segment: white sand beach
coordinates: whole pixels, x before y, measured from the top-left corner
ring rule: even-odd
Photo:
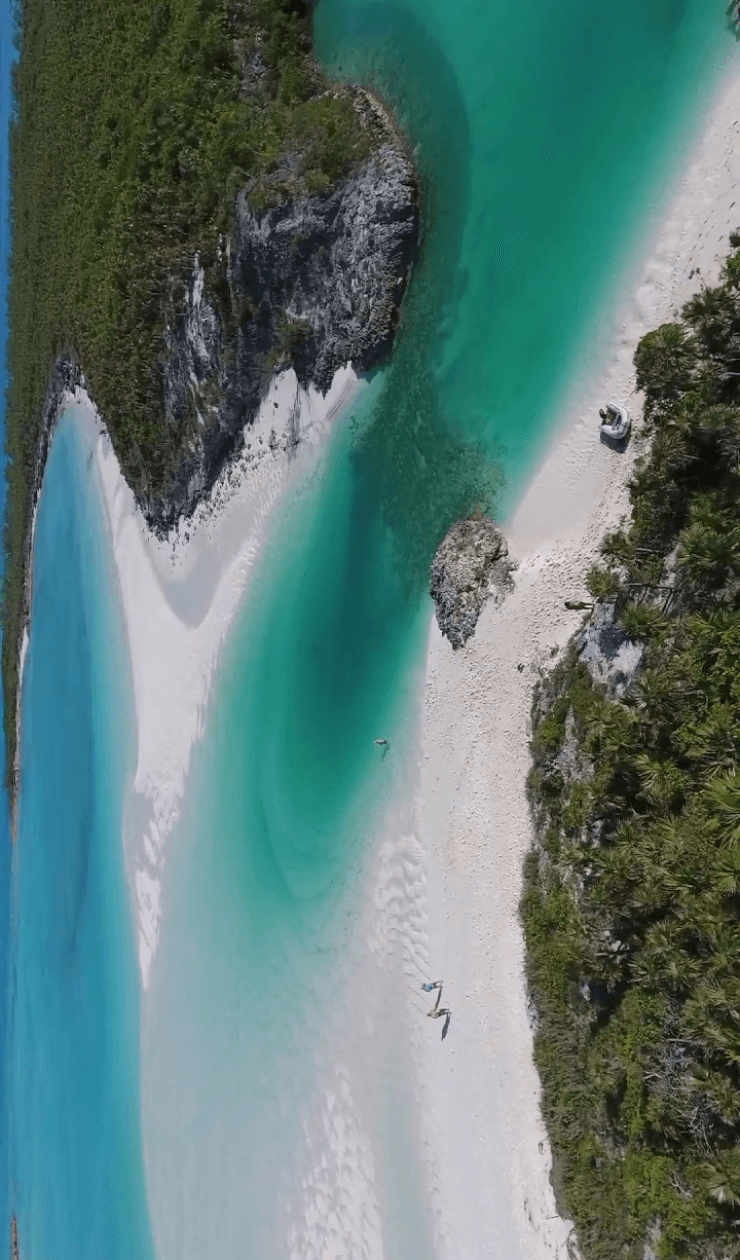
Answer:
[[[137,764],[124,818],[124,846],[135,892],[138,926],[138,947],[142,984],[146,989],[156,948],[161,910],[161,883],[168,835],[178,817],[194,742],[202,734],[204,715],[221,647],[248,585],[267,517],[294,472],[307,461],[338,415],[363,386],[349,367],[337,373],[327,397],[299,390],[292,370],[274,378],[241,457],[224,470],[208,500],[169,538],[162,542],[147,528],[89,398],[82,392],[70,401],[79,407],[79,422],[87,428],[109,523],[129,643],[136,714]],[[292,446],[297,421],[299,444]]]
[[[621,456],[598,442],[598,408],[608,399],[625,400],[640,419],[632,365],[635,344],[646,331],[671,318],[702,282],[715,283],[729,248],[728,235],[740,222],[740,75],[735,71],[724,82],[702,138],[649,253],[634,297],[615,319],[613,347],[607,363],[572,388],[559,436],[506,528],[513,557],[518,561],[514,590],[500,606],[485,607],[473,639],[455,653],[433,622],[429,644],[416,820],[419,864],[426,886],[423,930],[428,933],[430,978],[444,977],[444,1000],[454,1013],[449,1038],[440,1046],[438,1027],[424,1028],[423,1111],[437,1218],[451,1258],[565,1258],[568,1225],[558,1218],[549,1179],[550,1158],[541,1113],[523,976],[524,950],[518,915],[524,857],[533,839],[525,789],[532,690],[539,671],[549,665],[581,623],[584,614],[565,610],[563,600],[588,598],[583,578],[597,556],[600,539],[629,512],[627,484],[639,441]],[[418,1012],[425,1004],[410,982],[411,1006]]]
[[[703,280],[716,280],[731,230],[740,224],[740,74],[726,78],[705,132],[643,266],[641,284],[624,310],[615,312],[613,350],[590,378],[574,383],[556,442],[507,525],[511,551],[518,563],[513,590],[499,607],[485,608],[473,639],[456,654],[431,624],[418,765],[410,768],[409,796],[378,839],[361,931],[371,966],[381,966],[391,940],[403,967],[394,971],[414,1053],[414,1094],[421,1125],[420,1140],[438,1260],[536,1260],[566,1256],[570,1226],[557,1215],[550,1179],[550,1154],[541,1116],[523,974],[523,944],[518,915],[523,859],[533,840],[525,791],[532,689],[538,675],[578,627],[582,615],[564,610],[564,599],[584,596],[584,578],[603,536],[628,510],[627,484],[638,441],[621,456],[598,443],[596,410],[607,399],[625,400],[640,417],[631,366],[635,343],[644,332],[670,317]],[[290,372],[274,383],[243,455],[221,478],[210,501],[166,544],[148,533],[87,398],[75,398],[90,433],[109,521],[131,654],[138,741],[137,763],[124,828],[128,867],[135,887],[142,985],[147,987],[157,945],[167,836],[179,814],[194,743],[201,733],[219,652],[248,586],[268,515],[292,474],[293,463],[309,456],[361,384],[349,369],[338,375],[327,398],[299,393]],[[449,1038],[440,1043],[440,1022],[423,1018],[431,1000],[419,990],[421,979],[444,979],[444,1003],[453,1009]],[[296,1241],[295,1256],[344,1256],[336,1234],[330,1244],[312,1205],[315,1243]],[[346,1136],[354,1122],[339,1093],[326,1124]],[[286,434],[297,406],[302,443],[291,456]],[[372,1244],[353,1253],[382,1257],[382,1231],[376,1219]],[[356,1205],[355,1217],[378,1216],[373,1203]],[[372,1196],[372,1186],[363,1175],[352,1194]]]

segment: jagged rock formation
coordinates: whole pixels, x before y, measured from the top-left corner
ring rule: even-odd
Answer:
[[[152,526],[166,530],[208,492],[227,458],[241,447],[245,427],[254,419],[272,372],[293,366],[301,386],[327,390],[337,369],[351,362],[357,371],[370,370],[388,354],[398,322],[400,303],[417,250],[419,223],[417,186],[412,163],[395,139],[390,138],[348,178],[329,191],[264,210],[251,208],[247,189],[237,199],[232,232],[219,260],[208,269],[196,262],[180,310],[172,318],[166,335],[167,357],[162,365],[166,422],[179,426],[190,417],[193,433],[189,453],[173,474],[165,494],[144,497],[141,504]]]
[[[594,682],[604,685],[610,695],[622,698],[627,692],[639,668],[644,651],[644,644],[631,640],[618,623],[616,607],[614,602],[597,604],[591,617],[582,633],[581,640],[580,659],[587,667]]]
[[[430,572],[430,591],[435,601],[438,626],[455,649],[461,647],[474,632],[481,611],[488,598],[502,599],[511,584],[511,563],[508,558],[508,547],[503,534],[490,518],[479,517],[459,521],[451,527],[435,553]]]

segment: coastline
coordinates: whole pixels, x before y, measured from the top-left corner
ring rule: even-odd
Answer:
[[[596,441],[595,413],[605,396],[634,399],[631,360],[637,338],[671,313],[723,260],[722,238],[740,219],[729,203],[740,176],[740,157],[728,147],[740,124],[740,74],[723,85],[707,130],[644,268],[646,279],[617,321],[613,353],[603,373],[573,388],[566,422],[506,528],[513,556],[519,560],[514,590],[500,606],[484,608],[474,638],[454,655],[433,622],[430,631],[419,778],[412,839],[405,828],[402,859],[426,890],[421,901],[424,962],[445,978],[445,999],[454,1009],[454,1023],[441,1055],[437,1026],[426,1021],[416,1042],[424,1144],[434,1204],[435,1227],[442,1255],[565,1256],[569,1226],[558,1218],[549,1181],[549,1149],[539,1110],[539,1084],[532,1064],[518,910],[523,858],[532,840],[526,792],[529,713],[533,680],[578,627],[580,614],[563,611],[563,598],[583,595],[583,577],[603,535],[628,509],[627,483],[639,442],[620,457]],[[203,732],[208,698],[222,642],[246,592],[268,514],[279,498],[291,468],[290,437],[297,413],[306,447],[318,444],[359,385],[350,369],[338,374],[327,398],[299,393],[288,372],[273,384],[251,435],[263,453],[248,450],[222,474],[210,500],[165,543],[145,527],[92,405],[79,386],[64,396],[78,407],[95,455],[94,468],[107,513],[130,643],[139,740],[137,766],[124,827],[127,863],[134,876],[142,983],[146,989],[157,940],[166,835],[177,817],[193,744]],[[423,1008],[415,969],[406,986],[415,1025]],[[698,248],[692,243],[706,211],[715,217]],[[702,273],[690,282],[687,273],[698,265]]]
[[[83,386],[66,393],[60,411],[73,407],[106,517],[127,635],[133,685],[137,736],[136,770],[125,799],[122,839],[134,900],[142,988],[147,989],[158,936],[161,884],[167,837],[178,816],[194,742],[204,733],[209,695],[222,644],[247,589],[266,521],[290,479],[327,435],[332,423],[364,386],[350,367],[338,371],[325,398],[312,388],[303,392],[291,370],[274,377],[240,456],[225,467],[208,500],[163,540],[150,531],[120,470],[109,438]]]
[[[533,835],[526,790],[533,685],[541,671],[550,667],[580,625],[584,614],[564,609],[564,599],[590,599],[583,583],[603,536],[629,512],[628,482],[640,448],[639,404],[631,359],[640,336],[670,318],[703,282],[715,283],[728,250],[727,237],[740,221],[740,71],[733,67],[722,81],[699,142],[645,258],[637,291],[617,314],[607,361],[571,388],[558,435],[505,526],[516,569],[513,590],[502,603],[485,605],[474,636],[455,653],[432,621],[429,639],[415,823],[426,887],[423,911],[429,938],[430,971],[445,978],[444,1000],[453,1008],[454,1026],[441,1054],[437,1035],[422,1037],[420,1080],[430,1181],[435,1187],[435,1207],[452,1255],[546,1257],[569,1256],[570,1223],[559,1218],[551,1183],[551,1155],[539,1103],[540,1087],[532,1056],[532,1034],[524,975],[524,946],[518,911],[524,863]],[[627,452],[620,455],[597,441],[597,410],[609,398],[628,401],[638,422]],[[409,985],[409,1006],[421,1009],[420,995]]]
[[[84,384],[84,377],[72,359],[62,356],[56,362],[44,402],[38,438],[36,445],[25,532],[24,549],[22,601],[19,641],[17,645],[17,677],[13,725],[15,737],[12,760],[12,769],[9,795],[10,803],[10,825],[11,845],[16,841],[20,770],[20,755],[23,671],[29,644],[33,585],[33,552],[37,513],[50,446],[57,421],[63,409],[65,397]]]

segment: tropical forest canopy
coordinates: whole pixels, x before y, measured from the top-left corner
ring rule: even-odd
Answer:
[[[627,640],[645,646],[639,671],[623,698],[592,680],[575,643],[568,658],[543,685],[537,702],[531,791],[541,844],[528,861],[523,913],[529,952],[529,979],[538,1017],[536,1050],[562,1208],[575,1220],[584,1260],[642,1259],[649,1243],[658,1257],[740,1257],[740,621],[740,251],[729,258],[720,286],[704,289],[685,306],[680,322],[664,325],[642,339],[635,355],[638,384],[645,392],[646,448],[631,485],[632,521],[603,543],[604,563],[589,575],[594,599],[614,606]]]

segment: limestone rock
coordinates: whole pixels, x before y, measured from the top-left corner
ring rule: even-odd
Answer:
[[[511,563],[508,558],[508,547],[503,534],[490,518],[478,517],[459,521],[451,527],[435,553],[430,572],[430,591],[435,601],[438,626],[455,649],[461,647],[474,632],[481,610],[491,596],[499,602],[511,585]]]
[[[260,211],[251,207],[247,188],[238,195],[232,232],[222,249],[222,259],[206,271],[197,261],[166,335],[166,355],[162,365],[166,422],[177,429],[185,423],[195,428],[188,455],[174,471],[165,495],[152,496],[141,504],[151,525],[166,530],[206,495],[228,458],[242,447],[246,427],[254,420],[272,374],[292,366],[302,387],[326,392],[337,369],[350,363],[358,373],[372,369],[388,355],[398,323],[400,304],[417,251],[419,226],[418,192],[414,168],[398,141],[390,136],[353,174],[331,190]]]
[[[601,603],[596,605],[594,612],[582,633],[580,658],[587,667],[594,682],[604,685],[611,695],[621,698],[626,694],[639,669],[644,651],[644,644],[630,640],[617,621],[616,607],[614,603]]]

